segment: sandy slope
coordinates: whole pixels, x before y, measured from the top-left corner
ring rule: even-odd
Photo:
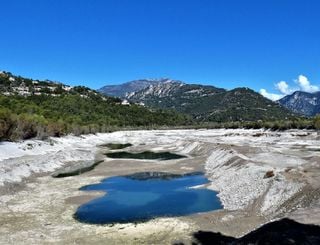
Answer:
[[[31,140],[19,143],[0,143],[0,190],[2,194],[0,198],[0,243],[24,243],[28,240],[33,243],[86,243],[90,242],[101,243],[108,241],[115,244],[124,243],[171,243],[175,241],[187,241],[191,232],[200,229],[219,231],[228,235],[239,236],[272,219],[288,216],[302,222],[320,224],[319,178],[320,158],[320,141],[316,132],[308,131],[289,131],[280,133],[260,130],[174,130],[170,131],[132,131],[74,137],[54,138],[47,142]],[[78,188],[86,184],[95,183],[105,177],[142,171],[167,171],[181,173],[203,170],[212,182],[208,187],[218,191],[224,210],[176,218],[156,219],[146,223],[109,226],[97,226],[78,223],[71,217],[78,205],[92,198],[92,194],[79,192]],[[160,163],[155,161],[113,160],[107,159],[95,169],[82,175],[60,179],[54,179],[49,175],[55,170],[67,165],[72,165],[78,162],[103,158],[100,154],[108,150],[96,146],[107,142],[131,143],[135,145],[128,150],[133,151],[151,150],[156,151],[168,150],[188,155],[188,159],[165,161]],[[272,171],[274,176],[265,179],[267,171]]]

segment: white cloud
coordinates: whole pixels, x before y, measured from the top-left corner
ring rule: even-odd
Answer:
[[[302,92],[303,91],[311,93],[319,91],[319,87],[314,85],[311,85],[310,82],[307,77],[303,75],[299,75],[298,79],[296,81],[298,84]]]
[[[291,94],[296,91],[302,91],[311,93],[316,92],[320,90],[319,86],[313,85],[310,82],[307,77],[303,75],[299,75],[298,79],[294,80],[298,85],[300,87],[290,87],[290,85],[285,81],[281,81],[275,84],[275,88],[280,92],[280,94],[270,93],[265,89],[260,89],[260,94],[267,98],[271,100],[278,100],[282,98],[287,95]]]
[[[280,94],[276,94],[267,92],[267,90],[265,89],[260,89],[260,94],[265,97],[271,100],[275,101],[280,99],[286,95]]]
[[[288,84],[284,81],[281,81],[279,82],[275,85],[276,89],[282,93],[283,94],[287,95],[292,93],[293,91],[294,90],[290,89]]]

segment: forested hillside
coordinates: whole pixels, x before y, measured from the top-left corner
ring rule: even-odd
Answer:
[[[0,75],[0,140],[15,140],[31,138],[33,137],[44,138],[48,136],[58,136],[70,133],[79,134],[100,132],[104,132],[120,128],[135,127],[145,127],[187,125],[191,120],[186,116],[171,111],[159,110],[151,110],[135,104],[126,105],[122,105],[121,100],[116,98],[101,95],[93,90],[82,86],[71,87],[60,83],[56,83],[49,81],[41,81],[23,78],[19,76],[15,76],[10,73],[2,72]]]

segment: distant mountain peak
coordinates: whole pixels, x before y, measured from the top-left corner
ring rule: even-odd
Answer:
[[[296,91],[290,95],[288,95],[278,101],[280,104],[296,113],[301,114],[307,116],[315,116],[315,115],[320,113],[320,92],[308,93],[309,92],[300,91]]]
[[[162,78],[150,78],[140,79],[143,80],[150,81],[159,82],[163,82],[167,81],[172,80],[172,79],[164,77]]]

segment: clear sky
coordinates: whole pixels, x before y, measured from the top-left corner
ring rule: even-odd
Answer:
[[[56,80],[73,85],[80,84],[95,88],[108,84],[116,84],[140,78],[152,78],[167,77],[191,82],[209,84],[228,89],[241,86],[246,86],[258,91],[262,88],[273,93],[279,93],[276,88],[287,92],[297,88],[304,89],[300,82],[305,78],[316,91],[320,83],[320,0],[314,0],[9,0],[2,0],[1,4],[0,25],[0,69],[31,78]],[[285,81],[285,85],[279,85],[279,81]]]

